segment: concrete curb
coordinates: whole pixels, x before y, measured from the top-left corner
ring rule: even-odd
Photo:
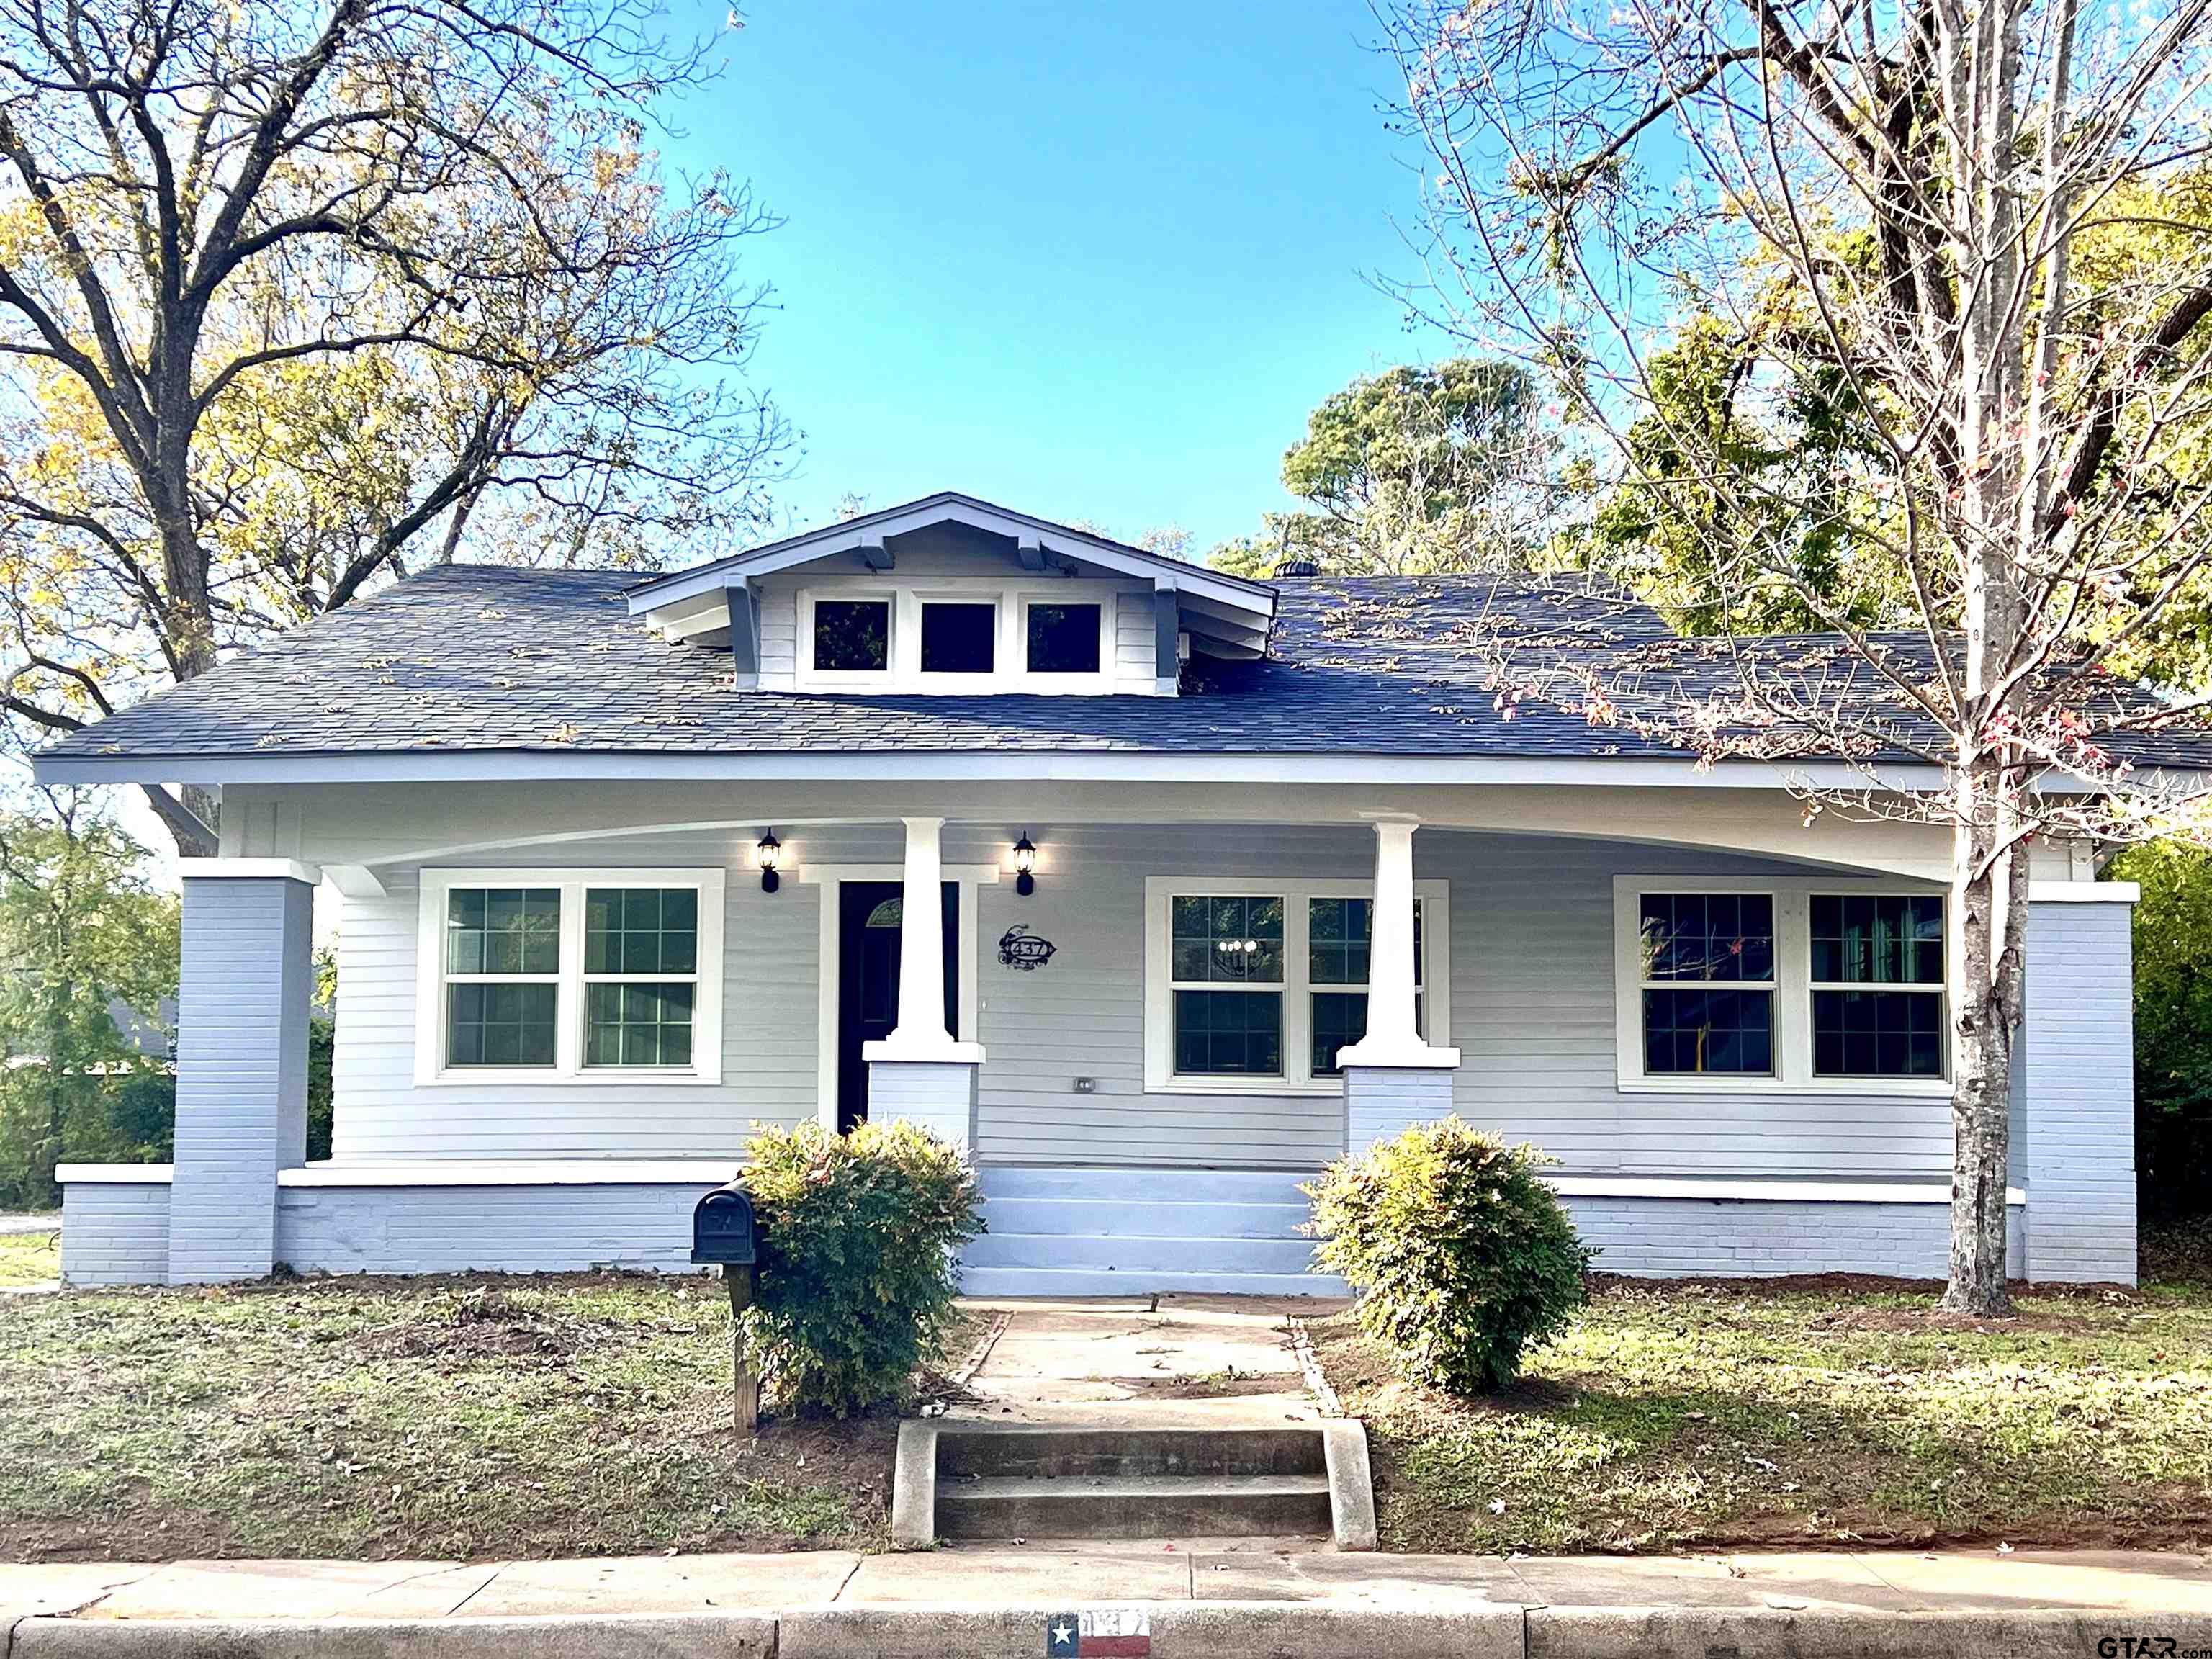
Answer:
[[[896,1551],[927,1550],[934,1545],[938,1427],[936,1422],[909,1418],[900,1422],[894,1467],[890,1530],[891,1547]]]
[[[1533,1607],[1468,1600],[1415,1610],[1281,1601],[1167,1602],[1146,1605],[1154,1659],[1371,1659],[1396,1653],[1426,1659],[1923,1659],[1931,1655],[2001,1655],[2011,1659],[2083,1659],[2212,1650],[2212,1615],[2058,1610],[1927,1612]],[[398,1620],[121,1620],[35,1615],[17,1621],[4,1659],[1038,1659],[1047,1621],[1068,1610],[1045,1607],[827,1605],[768,1613],[653,1616],[623,1614]]]
[[[1523,1617],[1519,1606],[1471,1607],[1432,1613],[1282,1602],[1224,1601],[1153,1604],[1147,1606],[1153,1659],[1370,1659],[1392,1653],[1421,1656],[1421,1659],[1524,1659]],[[1040,1659],[1046,1623],[1064,1610],[1047,1607],[837,1607],[787,1610],[781,1620],[778,1659]]]
[[[1378,1549],[1379,1537],[1366,1433],[1362,1419],[1328,1419],[1321,1424],[1326,1469],[1329,1486],[1334,1541],[1340,1551],[1372,1553]]]
[[[1884,1612],[1855,1608],[1743,1609],[1530,1607],[1526,1615],[1526,1659],[1705,1659],[1723,1652],[1733,1659],[1929,1659],[1929,1656],[2005,1656],[2005,1659],[2096,1659],[2105,1638],[2172,1638],[2172,1645],[2135,1646],[2134,1655],[2203,1650],[2212,1644],[2212,1617],[2075,1610]],[[2123,1644],[2102,1651],[2112,1656],[2131,1650]]]

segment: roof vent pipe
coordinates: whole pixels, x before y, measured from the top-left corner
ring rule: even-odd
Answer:
[[[1273,573],[1276,577],[1313,577],[1321,574],[1319,561],[1309,555],[1289,555],[1278,561]]]

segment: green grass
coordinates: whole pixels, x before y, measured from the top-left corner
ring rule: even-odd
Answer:
[[[2212,1540],[2212,1293],[2167,1285],[2141,1292],[2027,1297],[2016,1321],[1961,1326],[1933,1316],[1934,1297],[1893,1289],[1603,1283],[1570,1334],[1530,1358],[1522,1382],[1508,1396],[1462,1403],[1391,1377],[1384,1354],[1340,1318],[1321,1331],[1322,1363],[1351,1412],[1368,1419],[1385,1549],[1569,1552],[1741,1544],[1973,1541],[2142,1544]]]
[[[718,1285],[701,1280],[579,1274],[539,1279],[280,1282],[238,1289],[122,1291],[8,1298],[0,1316],[0,1558],[170,1559],[198,1556],[453,1557],[611,1553],[665,1549],[876,1547],[884,1535],[896,1420],[890,1413],[848,1421],[769,1423],[757,1442],[737,1437],[731,1426],[729,1316]]]
[[[58,1280],[60,1272],[59,1221],[57,1216],[55,1227],[51,1231],[23,1234],[0,1234],[0,1289]]]

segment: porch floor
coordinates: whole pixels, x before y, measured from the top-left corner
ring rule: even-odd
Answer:
[[[1322,1317],[1345,1304],[1328,1298],[1164,1295],[1114,1298],[970,1299],[962,1304],[987,1318],[985,1348],[947,1416],[993,1422],[1162,1426],[1262,1426],[1318,1420],[1323,1413],[1308,1390],[1291,1338],[1290,1319]]]

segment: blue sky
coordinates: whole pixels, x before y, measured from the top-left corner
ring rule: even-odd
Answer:
[[[726,39],[728,73],[684,107],[672,161],[742,174],[788,223],[751,245],[750,270],[779,289],[755,373],[805,434],[805,461],[781,500],[796,523],[819,522],[848,490],[879,507],[949,486],[1054,518],[1086,518],[1125,536],[1176,522],[1203,549],[1286,502],[1277,466],[1314,404],[1357,374],[1442,354],[1436,341],[1407,335],[1399,307],[1368,280],[1413,270],[1398,228],[1413,216],[1417,179],[1377,108],[1391,66],[1365,47],[1372,23],[1360,4],[946,0],[741,0],[744,27]]]

